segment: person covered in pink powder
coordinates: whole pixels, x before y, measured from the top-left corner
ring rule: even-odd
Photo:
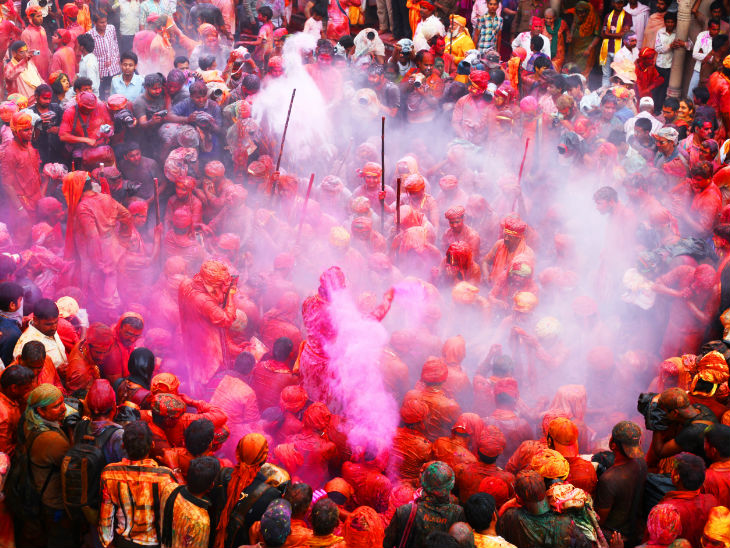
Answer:
[[[345,289],[345,277],[343,271],[337,266],[332,266],[321,275],[318,293],[305,299],[302,305],[302,314],[303,322],[307,332],[307,338],[303,346],[299,359],[299,365],[304,387],[311,400],[328,402],[328,387],[333,376],[333,372],[329,368],[329,357],[325,349],[327,345],[337,338],[337,330],[332,320],[329,310],[332,297],[334,293]],[[381,321],[390,309],[394,294],[392,287],[385,295],[383,303],[374,309],[370,314],[374,319]]]

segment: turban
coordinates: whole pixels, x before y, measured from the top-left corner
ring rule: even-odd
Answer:
[[[64,45],[68,45],[73,39],[73,35],[66,29],[61,28],[56,31],[61,39],[61,41]],[[61,71],[57,71],[53,73],[58,77],[61,73]],[[49,83],[53,83],[49,76]],[[54,79],[53,81],[55,81],[55,77]]]
[[[107,100],[107,105],[110,111],[118,111],[124,108],[127,104],[127,98],[120,94],[115,94],[110,96]]]
[[[43,168],[43,174],[53,179],[63,179],[68,173],[68,169],[65,165],[57,163],[46,163]]]
[[[177,395],[180,382],[176,375],[169,373],[159,373],[153,377],[151,381],[150,390],[153,395],[160,393]]]
[[[177,419],[183,415],[187,406],[178,395],[163,393],[153,395],[151,406],[151,409],[154,414],[159,416],[173,419]]]
[[[187,228],[192,224],[192,214],[187,208],[181,208],[174,211],[172,218],[172,223],[173,227],[180,229]]]
[[[570,419],[563,417],[553,418],[549,423],[547,435],[553,442],[554,449],[566,457],[575,457],[579,455],[578,440],[579,433],[577,427]]]
[[[729,55],[724,58],[722,63],[724,68],[730,68],[730,55]]]
[[[452,288],[452,298],[456,303],[463,304],[470,304],[474,303],[479,292],[479,287],[464,281],[461,281]]]
[[[465,17],[457,15],[452,15],[451,18],[452,22],[456,23],[460,26],[462,27],[466,27],[466,21]]]
[[[79,306],[77,302],[73,297],[67,296],[63,296],[57,300],[56,304],[59,310],[59,317],[63,318],[67,318],[73,316],[77,314],[79,310]]]
[[[419,6],[429,10],[435,10],[435,5],[432,3],[426,0],[422,0],[419,2]]]
[[[303,415],[303,422],[305,426],[316,431],[324,431],[328,428],[331,418],[331,414],[326,405],[321,402],[315,402],[306,409]]]
[[[207,260],[202,265],[199,273],[203,282],[208,285],[217,286],[227,284],[230,282],[231,278],[228,268],[223,262],[216,260]]]
[[[128,210],[132,215],[141,214],[146,214],[148,211],[148,205],[146,201],[140,200],[136,200],[132,202],[128,205]]]
[[[535,327],[535,333],[538,338],[541,339],[559,335],[562,329],[561,323],[557,318],[551,317],[545,317],[538,321]]]
[[[32,118],[30,114],[26,112],[21,111],[13,114],[10,123],[10,127],[11,131],[16,132],[22,130],[30,129],[33,127]]]
[[[54,403],[63,397],[61,390],[52,384],[45,383],[38,386],[31,391],[27,398],[27,405],[25,413],[25,423],[24,427],[26,435],[34,430],[39,430],[44,431],[49,429],[49,424],[39,414],[35,413],[36,409],[50,405]]]
[[[455,206],[448,209],[445,213],[445,218],[449,220],[453,220],[463,218],[465,214],[465,208],[462,206]]]
[[[483,455],[489,457],[497,457],[502,454],[506,446],[506,439],[504,435],[496,425],[487,425],[478,442],[478,451]]]
[[[85,402],[92,414],[97,415],[101,415],[106,414],[115,409],[116,405],[116,395],[111,385],[107,379],[95,379],[89,389]]]
[[[421,381],[428,384],[440,384],[446,381],[448,377],[448,367],[443,359],[436,357],[429,357],[423,365],[421,373]]]
[[[344,525],[343,532],[345,543],[348,548],[369,548],[377,546],[382,546],[385,533],[383,521],[378,513],[372,508],[368,506],[360,506],[349,515]]]
[[[236,235],[232,233],[222,233],[218,238],[217,243],[218,247],[222,250],[229,251],[237,251],[240,247],[240,238]]]
[[[303,387],[299,385],[290,385],[283,389],[280,394],[280,410],[297,413],[303,409],[307,401],[307,394]]]
[[[320,187],[323,191],[334,192],[342,188],[343,184],[340,178],[334,175],[327,175],[322,181]]]
[[[218,161],[212,161],[205,165],[205,174],[210,177],[223,177],[225,174],[225,167],[222,162]]]
[[[273,38],[276,40],[277,39],[281,39],[287,36],[288,32],[288,30],[287,29],[282,27],[283,28],[278,28],[274,30],[273,34]]]
[[[515,293],[514,300],[514,308],[516,311],[526,313],[531,311],[538,303],[538,298],[532,292],[523,292]]]
[[[77,104],[83,108],[92,109],[96,107],[97,103],[97,98],[92,92],[84,91],[77,96]]]
[[[475,86],[481,90],[486,90],[489,83],[490,77],[488,72],[482,70],[474,69],[469,72],[469,80],[471,84]]]
[[[498,477],[494,476],[487,476],[479,483],[478,492],[487,493],[493,496],[495,500],[497,508],[500,508],[510,497],[510,486],[505,481]]]
[[[208,23],[202,23],[198,28],[198,34],[202,37],[206,38],[210,36],[214,36],[217,37],[218,33],[216,29],[212,24]]]
[[[344,496],[345,500],[350,500],[353,496],[354,492],[352,487],[347,481],[340,477],[336,477],[331,480],[324,485],[323,489],[328,495],[332,493],[338,493]]]
[[[424,179],[421,175],[417,174],[411,174],[406,178],[405,183],[405,190],[410,193],[415,193],[423,191],[425,188],[425,183]]]
[[[652,134],[655,138],[662,138],[672,142],[676,144],[678,141],[679,132],[675,128],[666,126],[659,129]]]
[[[588,500],[588,496],[584,490],[575,487],[569,483],[562,484],[553,484],[547,492],[548,501],[551,508],[558,513],[571,509],[582,509]]]
[[[18,108],[17,104],[11,101],[3,101],[0,105],[0,118],[3,122],[8,123],[12,120],[13,114],[17,112]]]
[[[375,176],[379,177],[382,173],[382,168],[379,163],[371,162],[367,162],[364,167],[360,171],[360,175],[364,177],[369,176]]]
[[[535,114],[538,109],[538,105],[536,99],[530,95],[521,99],[519,105],[520,109],[523,113],[530,114]]]
[[[87,337],[86,339],[89,345],[100,347],[109,348],[111,347],[114,341],[112,329],[105,324],[98,322],[94,322],[89,328],[87,332]]]
[[[456,176],[450,175],[446,175],[439,180],[439,185],[442,190],[446,191],[454,189],[458,186],[458,180]]]
[[[77,6],[76,6],[74,2],[69,3],[65,4],[62,11],[64,16],[69,18],[73,18],[77,17],[79,10]]]
[[[353,198],[350,204],[350,208],[353,213],[360,214],[368,213],[370,210],[370,203],[368,198],[364,196],[358,196],[360,197]]]
[[[718,506],[711,509],[706,523],[704,529],[704,535],[713,540],[724,543],[726,548],[730,547],[730,510],[726,507],[722,506]]]
[[[495,397],[500,394],[505,394],[515,399],[519,398],[519,392],[518,385],[516,379],[509,377],[505,377],[503,378],[499,378],[495,383],[493,390]]]
[[[422,487],[427,494],[440,499],[447,498],[454,486],[455,482],[455,477],[452,468],[446,463],[439,461],[432,461],[426,467],[421,474],[420,481]]]
[[[723,355],[717,351],[712,351],[703,356],[698,365],[698,378],[714,384],[720,384],[726,382],[730,377],[728,369],[728,365]]]
[[[260,520],[260,531],[265,543],[277,546],[283,545],[291,532],[291,515],[292,511],[290,503],[283,499],[279,498],[272,501],[267,508]]]
[[[423,422],[429,414],[429,408],[426,403],[418,399],[409,398],[402,404],[400,411],[401,418],[405,424],[417,424]]]
[[[466,343],[464,337],[459,335],[448,338],[442,346],[442,356],[448,365],[451,366],[459,365],[465,357],[466,351]]]
[[[654,544],[668,545],[672,542],[681,534],[682,530],[680,516],[676,509],[670,504],[658,504],[652,508],[649,514],[647,524],[647,528],[649,535],[649,543]]]
[[[352,221],[351,228],[353,233],[364,234],[369,234],[372,230],[372,219],[368,217],[357,217]]]
[[[514,216],[510,216],[505,218],[503,222],[503,226],[504,234],[515,235],[522,236],[525,232],[527,228],[527,224],[518,217]]]
[[[343,249],[348,247],[350,242],[350,235],[347,230],[340,226],[336,226],[331,228],[329,235],[329,241],[330,245],[334,247]]]
[[[35,5],[36,6],[28,6],[25,11],[26,17],[30,18],[37,14],[42,14],[42,10],[39,6]]]

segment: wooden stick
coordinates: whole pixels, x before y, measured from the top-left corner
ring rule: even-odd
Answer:
[[[156,226],[161,224],[161,219],[160,214],[159,193],[158,178],[155,177],[153,180],[154,188],[154,198],[155,208]]]
[[[381,121],[381,188],[381,192],[384,194],[381,200],[381,235],[384,231],[384,225],[385,203],[385,167],[384,163],[385,147],[385,116],[382,116]]]
[[[401,196],[401,181],[402,181],[401,177],[397,177],[396,201],[396,223],[397,233],[400,233],[401,225],[401,214],[400,210]]]
[[[311,173],[306,194],[302,210],[302,213],[299,225],[296,239],[296,243],[299,244],[302,230],[305,218],[306,211],[308,202],[310,197],[312,187],[315,174]]]
[[[275,172],[278,172],[279,170],[283,152],[285,140],[287,132],[291,114],[296,91],[296,88],[294,88],[292,94],[289,107],[280,145],[279,155],[277,159]],[[274,180],[272,186],[272,196],[275,192],[276,180]]]
[[[521,181],[523,173],[524,167],[525,162],[530,140],[530,137],[526,138],[525,147],[518,175],[518,193],[512,206],[513,212],[517,206],[518,201],[521,196]]]

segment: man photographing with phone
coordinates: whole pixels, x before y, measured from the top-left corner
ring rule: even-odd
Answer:
[[[36,57],[29,49],[25,41],[14,41],[10,47],[10,61],[5,65],[4,74],[7,94],[18,93],[30,98],[34,97],[35,88],[42,84],[43,82],[35,62]]]

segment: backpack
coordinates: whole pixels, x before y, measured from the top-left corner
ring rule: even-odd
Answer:
[[[64,504],[69,512],[86,507],[97,508],[101,503],[100,482],[102,472],[107,463],[102,448],[116,431],[122,428],[117,425],[109,425],[99,434],[95,436],[89,433],[90,420],[84,418],[76,427],[74,434],[74,444],[67,452],[62,462],[61,469],[61,477],[62,493]]]
[[[38,468],[47,468],[51,469],[40,491],[36,490],[30,458],[31,450],[35,440],[41,432],[33,432],[24,445],[19,443],[12,458],[5,484],[4,491],[6,502],[6,507],[17,517],[30,520],[40,518],[42,497],[55,470],[55,466],[48,467],[34,466]]]

